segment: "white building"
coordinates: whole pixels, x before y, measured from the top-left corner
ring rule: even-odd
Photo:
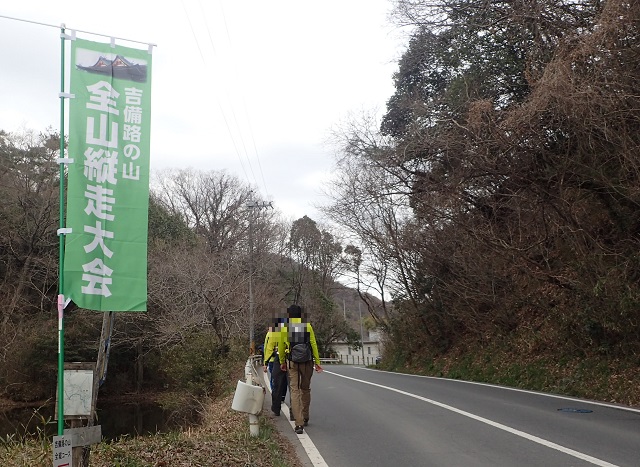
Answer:
[[[330,347],[335,355],[341,363],[348,364],[358,364],[373,365],[376,361],[376,357],[380,356],[382,351],[382,345],[380,341],[380,337],[378,331],[370,331],[364,337],[363,348],[359,349],[356,351],[345,342],[335,342],[330,345]]]

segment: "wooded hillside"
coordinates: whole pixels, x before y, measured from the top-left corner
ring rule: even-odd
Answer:
[[[339,178],[331,190],[335,201],[325,212],[352,234],[366,261],[359,265],[362,276],[374,277],[377,288],[395,303],[386,324],[391,334],[386,357],[388,366],[457,376],[463,367],[466,376],[610,399],[640,402],[637,392],[640,345],[640,150],[640,96],[638,92],[640,53],[640,6],[637,2],[589,0],[492,1],[468,0],[397,0],[394,12],[396,24],[411,27],[411,38],[394,77],[396,90],[380,123],[370,114],[349,121],[335,136],[340,149]]]

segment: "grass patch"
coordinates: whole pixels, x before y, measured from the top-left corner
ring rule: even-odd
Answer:
[[[201,426],[173,432],[132,438],[124,437],[112,442],[105,442],[92,446],[90,460],[91,467],[184,467],[188,466],[199,467],[219,466],[238,467],[302,467],[293,447],[273,426],[271,421],[265,417],[260,417],[260,435],[255,437],[249,435],[248,415],[232,411],[231,406],[233,395],[229,395],[202,405],[203,415],[203,422]],[[50,467],[52,463],[51,441],[39,439],[3,440],[0,449],[0,465],[9,465],[13,467]]]
[[[518,340],[506,341],[497,340],[490,345],[468,345],[463,349],[453,349],[445,354],[434,355],[416,354],[402,358],[397,355],[386,355],[381,368],[385,370],[487,383],[589,399],[629,405],[640,405],[640,369],[635,361],[612,359],[601,353],[594,353],[590,355],[567,355],[548,347],[543,348],[527,345],[533,340],[521,339],[524,344],[518,345]]]

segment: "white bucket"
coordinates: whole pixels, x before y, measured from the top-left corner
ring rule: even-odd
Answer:
[[[245,383],[239,380],[237,385],[232,404],[232,409],[241,412],[257,415],[262,410],[264,399],[264,394],[262,386],[257,386]]]

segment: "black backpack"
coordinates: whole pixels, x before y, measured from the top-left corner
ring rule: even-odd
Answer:
[[[289,360],[295,363],[305,363],[313,359],[310,342],[310,334],[307,330],[307,323],[289,323],[288,336],[290,345]]]

